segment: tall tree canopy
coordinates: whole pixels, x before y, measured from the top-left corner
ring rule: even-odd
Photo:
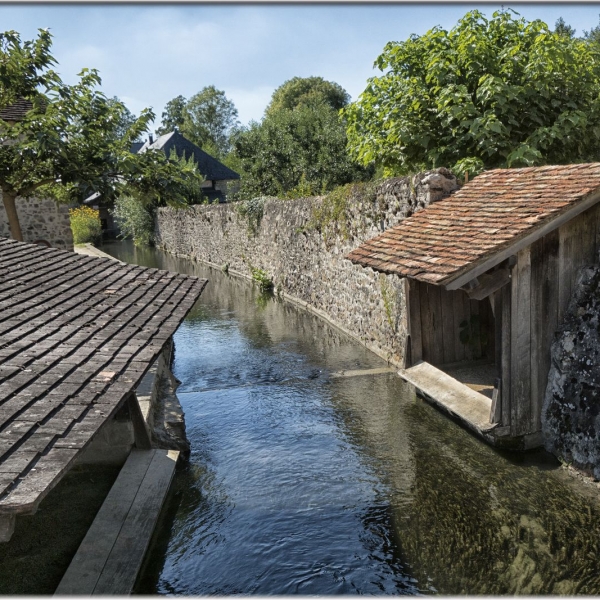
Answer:
[[[450,32],[437,27],[420,36],[413,35],[405,42],[389,42],[375,64],[384,74],[371,79],[359,99],[344,110],[348,125],[349,148],[352,155],[365,164],[375,163],[386,168],[387,174],[400,174],[424,168],[447,166],[459,172],[484,168],[554,164],[598,160],[600,148],[600,56],[595,45],[560,32],[553,32],[541,21],[528,22],[511,11],[496,12],[489,21],[477,10],[467,13]]]
[[[83,69],[75,86],[64,84],[55,72],[48,68],[56,62],[50,53],[51,37],[47,31],[40,31],[38,40],[21,43],[19,33],[12,32],[0,33],[0,115],[18,100],[25,101],[26,111],[16,119],[0,120],[0,187],[13,239],[22,239],[16,206],[17,197],[29,197],[36,194],[48,196],[64,201],[81,201],[94,192],[100,192],[103,197],[114,197],[125,190],[142,201],[177,204],[183,203],[191,182],[200,183],[201,177],[189,164],[178,161],[169,161],[161,151],[152,151],[136,155],[130,153],[131,144],[145,132],[155,115],[147,109],[125,129],[120,128],[129,113],[121,102],[107,98],[96,88],[102,83],[96,70]]]
[[[282,109],[291,110],[304,105],[323,103],[335,110],[339,110],[347,105],[350,100],[349,94],[337,83],[325,80],[321,77],[294,77],[283,84],[273,92],[271,101],[267,107],[265,113],[271,115]]]
[[[260,195],[282,196],[299,187],[314,194],[318,194],[343,184],[358,180],[368,179],[372,172],[362,167],[349,158],[346,146],[347,142],[345,126],[338,113],[340,103],[348,101],[349,95],[337,84],[316,77],[307,79],[295,78],[284,84],[274,92],[270,106],[261,122],[254,122],[234,135],[233,149],[228,164],[242,174],[240,194],[244,198]],[[322,94],[315,89],[326,90]]]
[[[230,149],[230,136],[239,124],[237,119],[238,113],[234,103],[226,97],[225,92],[217,89],[211,85],[204,88],[188,100],[180,95],[168,102],[162,116],[162,126],[157,132],[161,135],[170,131],[177,127],[185,137],[210,154],[222,158]]]
[[[108,104],[113,106],[118,105],[116,106],[119,116],[117,124],[115,128],[115,135],[122,138],[136,122],[137,118],[116,95],[114,97],[107,100]],[[141,141],[141,135],[140,135],[135,141]]]
[[[181,130],[184,124],[185,110],[187,102],[186,97],[179,95],[171,100],[166,104],[165,109],[162,114],[162,123],[161,127],[157,129],[157,135],[163,135],[172,131],[176,128],[176,127]]]

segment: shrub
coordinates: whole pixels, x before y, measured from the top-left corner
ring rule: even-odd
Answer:
[[[115,206],[113,214],[121,230],[121,238],[131,237],[136,246],[147,246],[152,244],[154,239],[154,221],[151,207],[146,206],[138,200],[130,196],[121,196],[115,202]]]
[[[250,266],[251,271],[253,280],[257,282],[259,285],[260,290],[265,292],[273,290],[273,283],[267,272],[263,269],[257,268]]]
[[[263,196],[253,198],[240,201],[236,205],[236,209],[239,215],[247,220],[248,226],[248,230],[251,235],[256,235],[264,213],[264,208],[265,202],[270,198]]]
[[[70,220],[70,225],[72,229],[74,244],[92,243],[98,243],[102,238],[102,234],[101,223],[99,217],[99,211],[93,209],[85,206],[69,210]]]

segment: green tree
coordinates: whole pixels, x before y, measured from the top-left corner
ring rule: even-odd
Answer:
[[[281,109],[266,116],[261,123],[253,122],[234,137],[230,164],[242,174],[239,197],[248,198],[261,195],[276,196],[287,195],[300,186],[305,193],[319,194],[341,184],[369,178],[371,171],[360,166],[349,158],[346,148],[347,141],[344,124],[340,119],[337,111],[323,103],[299,105],[294,109]]]
[[[550,31],[546,24],[538,20],[531,22],[513,16],[510,11],[496,12],[489,21],[477,10],[467,13],[450,32],[437,27],[420,36],[414,35],[404,42],[389,42],[375,63],[384,75],[372,78],[358,100],[343,110],[347,120],[350,153],[364,164],[374,163],[385,168],[386,174],[401,174],[425,168],[448,166],[458,172],[483,168],[557,164],[597,160],[600,149],[600,55],[594,46],[582,40]]]
[[[119,137],[123,137],[127,132],[136,122],[137,118],[118,97],[114,96],[106,101],[111,106],[115,106],[119,115],[118,121],[115,127],[115,134]],[[139,139],[134,141],[140,141],[142,135],[140,135]]]
[[[234,103],[226,97],[225,93],[211,85],[204,88],[188,100],[183,111],[184,117],[181,132],[191,141],[209,153],[214,153],[220,156],[225,155],[229,150],[229,135],[238,123],[237,119],[238,113]]]
[[[555,33],[566,36],[572,38],[575,36],[576,30],[572,27],[566,23],[561,16],[555,23]]]
[[[158,135],[163,135],[172,131],[177,127],[178,129],[182,129],[184,122],[184,118],[187,101],[185,97],[181,95],[179,95],[166,103],[165,110],[162,114],[162,126],[156,130]]]
[[[265,115],[271,115],[282,109],[289,110],[308,104],[323,103],[335,110],[340,110],[350,102],[350,96],[339,84],[325,80],[321,77],[294,77],[283,84],[273,92],[271,101],[265,111]]]
[[[163,152],[157,150],[135,155],[130,153],[131,144],[147,129],[154,116],[148,108],[120,135],[118,127],[124,112],[122,103],[109,100],[96,88],[102,83],[96,70],[83,69],[76,85],[66,85],[48,67],[56,62],[50,53],[51,39],[47,32],[41,30],[37,41],[21,43],[19,34],[11,31],[0,35],[0,71],[3,83],[13,88],[2,88],[0,111],[12,105],[17,98],[31,102],[23,118],[15,122],[0,120],[0,186],[12,237],[23,240],[16,207],[16,197],[26,198],[38,194],[69,202],[80,201],[97,191],[105,198],[113,198],[126,191],[144,202],[183,204],[191,181],[200,182],[202,177],[190,165],[169,161]]]
[[[593,27],[588,31],[584,31],[584,39],[587,41],[600,46],[600,24],[594,27]]]

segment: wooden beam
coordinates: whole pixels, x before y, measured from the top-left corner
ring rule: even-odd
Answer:
[[[490,424],[496,424],[501,422],[501,378],[496,378],[495,382],[495,386],[492,395],[492,402],[490,414]]]
[[[517,272],[517,285],[512,288],[512,301],[511,372],[512,397],[511,412],[511,431],[513,435],[522,435],[531,433],[531,290],[531,248],[527,247],[518,254],[518,261],[513,273]]]
[[[511,318],[511,306],[512,286],[517,284],[512,280],[510,285],[503,287],[499,293],[501,294],[502,333],[501,346],[501,375],[502,380],[501,389],[501,422],[503,426],[509,427],[511,422],[511,404],[512,400],[511,379],[511,337],[512,333]]]
[[[510,279],[510,270],[507,268],[502,268],[492,272],[491,272],[480,275],[478,279],[471,281],[478,281],[478,284],[473,287],[470,286],[471,282],[464,288],[469,298],[475,300],[482,300],[497,291],[505,285],[509,283]]]
[[[409,323],[408,330],[410,337],[410,350],[411,366],[422,360],[423,356],[422,323],[421,317],[420,294],[420,284],[417,280],[407,279],[408,283],[408,319]]]
[[[512,255],[517,253],[545,235],[558,228],[597,203],[600,199],[600,191],[596,191],[585,199],[577,203],[565,212],[546,222],[526,235],[492,256],[477,264],[470,265],[463,271],[453,275],[449,278],[436,284],[443,285],[449,290],[454,290],[460,288],[474,278],[481,275]]]
[[[135,392],[132,392],[128,397],[126,401],[134,431],[135,445],[137,449],[147,450],[152,448],[152,445],[147,425],[140,408]]]
[[[170,450],[133,450],[86,535],[54,595],[130,594],[135,582],[173,476],[179,452]]]

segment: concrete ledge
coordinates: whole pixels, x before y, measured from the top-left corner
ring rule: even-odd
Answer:
[[[90,243],[86,243],[84,244],[78,244],[74,246],[74,252],[82,255],[98,257],[103,258],[108,258],[122,264],[126,264],[124,262],[119,260],[112,256],[100,250]]]
[[[491,400],[485,396],[473,390],[427,362],[421,362],[412,367],[400,370],[399,375],[417,388],[418,392],[435,405],[458,420],[465,426],[489,442],[495,442],[491,432],[497,426],[490,423]]]

